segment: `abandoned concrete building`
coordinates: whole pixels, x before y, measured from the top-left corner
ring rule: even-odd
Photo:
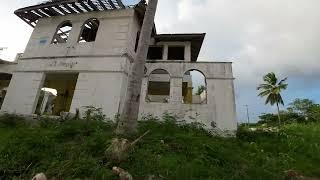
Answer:
[[[24,22],[35,28],[23,54],[19,54],[14,62],[0,61],[0,88],[1,92],[0,101],[1,112],[24,114],[37,114],[58,115],[62,112],[74,112],[78,109],[82,110],[86,106],[95,106],[103,109],[104,114],[111,118],[120,113],[123,106],[130,66],[134,59],[139,40],[139,36],[146,5],[144,1],[134,6],[124,6],[120,0],[89,0],[85,1],[65,0],[48,2],[20,9],[15,12]],[[198,62],[198,56],[201,49],[205,34],[158,34],[154,28],[146,63],[141,95],[140,117],[152,114],[160,117],[165,113],[172,113],[182,120],[202,123],[209,128],[218,128],[222,130],[233,130],[237,128],[232,67],[232,62]]]

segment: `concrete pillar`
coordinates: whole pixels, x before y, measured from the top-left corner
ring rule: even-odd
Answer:
[[[170,79],[170,98],[169,102],[172,103],[182,103],[182,83],[183,79],[182,77],[180,78],[176,78],[174,77]]]
[[[168,60],[168,44],[166,44],[164,45],[163,54],[163,60]]]
[[[50,94],[49,92],[44,92],[44,95],[40,109],[40,114],[44,114],[48,101]]]
[[[43,72],[16,72],[18,73],[14,73],[5,98],[1,111],[3,112],[23,114],[33,114],[35,110],[40,92],[40,90],[42,86],[44,81],[45,75]]]

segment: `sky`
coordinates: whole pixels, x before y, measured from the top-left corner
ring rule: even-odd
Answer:
[[[246,121],[246,110],[244,105],[249,105],[250,118],[252,122],[262,113],[275,112],[276,108],[264,104],[264,99],[258,98],[256,88],[262,81],[262,77],[269,72],[275,72],[279,78],[288,77],[289,88],[283,94],[286,106],[296,98],[308,98],[320,104],[320,21],[319,0],[201,0],[159,0],[158,9],[155,21],[158,33],[207,33],[198,61],[229,61],[233,62],[238,120]],[[12,60],[17,52],[23,52],[33,29],[13,14],[16,9],[37,3],[42,0],[0,0],[0,21],[2,25],[0,31],[0,47],[9,47],[0,57],[5,59]],[[138,0],[127,0],[128,4]]]

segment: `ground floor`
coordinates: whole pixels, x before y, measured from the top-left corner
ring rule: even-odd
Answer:
[[[100,70],[98,64],[96,69],[86,70],[82,67],[76,67],[85,61],[78,58],[77,62],[71,62],[65,63],[56,61],[54,65],[60,64],[64,67],[53,67],[52,63],[47,60],[40,61],[48,61],[46,70],[34,69],[31,65],[28,70],[25,65],[22,70],[18,68],[9,76],[5,78],[8,80],[2,80],[0,85],[6,88],[6,94],[2,104],[1,111],[5,112],[23,114],[36,114],[59,115],[63,112],[68,112],[75,113],[78,108],[82,112],[86,107],[91,106],[102,108],[103,112],[107,117],[112,118],[120,113],[122,109],[126,92],[128,77],[127,59],[123,59],[123,63],[112,68]],[[196,63],[166,62],[161,61],[157,62],[150,62],[146,64],[141,92],[140,107],[140,118],[151,115],[156,116],[161,116],[165,113],[169,113],[175,115],[179,120],[183,120],[187,122],[197,122],[203,124],[208,128],[216,128],[224,130],[234,130],[237,128],[235,108],[235,99],[231,63]],[[74,66],[71,70],[68,64],[68,63]]]

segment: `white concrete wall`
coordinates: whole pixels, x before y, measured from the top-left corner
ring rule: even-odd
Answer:
[[[127,52],[128,45],[130,41],[130,48],[134,38],[130,36],[137,36],[129,31],[134,22],[134,9],[128,9],[126,10],[118,10],[99,12],[95,12],[73,15],[62,16],[51,18],[46,18],[40,19],[32,34],[22,58],[25,59],[46,57],[85,56],[94,56],[117,55],[121,55]],[[78,43],[78,41],[82,27],[85,21],[92,18],[97,18],[100,23],[95,42]],[[67,43],[55,44],[51,44],[53,37],[58,26],[66,20],[71,21],[73,25]]]
[[[102,108],[104,113],[108,117],[112,118],[119,113],[119,108],[121,97],[122,86],[122,82],[126,75],[122,73],[107,73],[91,72],[85,73],[85,72],[79,74],[78,80],[76,88],[71,107],[71,112],[75,112],[76,108],[84,109],[80,107],[89,106],[93,106],[98,108]]]
[[[18,64],[13,71],[13,77],[9,87],[8,92],[2,107],[2,111],[25,114],[32,114],[36,106],[39,93],[46,73],[80,73],[71,107],[72,112],[83,106],[94,106],[103,108],[104,113],[111,118],[121,111],[126,91],[128,75],[132,60],[135,55],[134,48],[137,31],[141,28],[133,9],[101,12],[96,12],[58,17],[41,19],[34,30],[26,49]],[[191,57],[190,42],[162,42],[163,45],[186,45],[185,61],[158,61],[146,64],[148,72],[143,81],[140,110],[140,114],[152,114],[160,117],[166,112],[176,113],[180,119],[184,119],[189,122],[199,121],[209,127],[214,121],[221,130],[235,130],[237,125],[235,115],[235,105],[233,83],[233,77],[231,63],[191,63]],[[196,69],[200,71],[206,76],[208,99],[206,104],[182,104],[182,84],[184,73],[192,69]],[[169,103],[149,103],[145,101],[149,74],[156,69],[166,69],[170,76],[170,96]],[[83,43],[77,43],[83,23],[89,18],[96,18],[101,22],[95,42]],[[71,20],[73,27],[68,42],[64,44],[50,44],[57,27],[61,23],[66,20]]]
[[[38,72],[31,72],[25,73],[17,72],[15,73],[14,73],[5,98],[1,111],[4,112],[23,114],[33,114],[35,110],[40,90],[40,88],[44,80],[44,73]]]
[[[204,124],[208,128],[212,128],[213,121],[220,130],[236,130],[237,126],[236,117],[235,101],[233,83],[234,78],[233,77],[231,63],[205,62],[192,63],[190,62],[181,63],[177,62],[159,62],[147,63],[148,72],[143,81],[141,96],[140,116],[151,114],[160,117],[166,112],[176,114],[180,120],[185,120],[188,122],[199,122]],[[183,77],[186,71],[196,69],[202,72],[206,76],[207,90],[207,103],[201,104],[182,104],[182,87]],[[171,82],[169,103],[161,103],[147,102],[145,101],[147,86],[148,88],[148,74],[157,69],[164,69],[168,71],[171,77],[170,82]]]

